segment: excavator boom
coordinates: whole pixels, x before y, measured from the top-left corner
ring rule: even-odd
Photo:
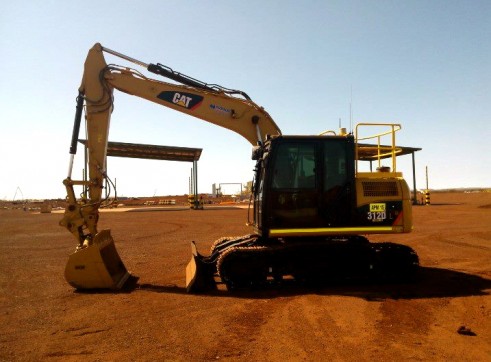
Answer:
[[[96,44],[91,50],[87,58],[84,76],[84,88],[93,87],[99,91],[95,92],[103,97],[101,93],[111,88],[145,99],[225,128],[235,132],[247,139],[253,146],[264,141],[266,135],[276,136],[281,135],[281,131],[271,117],[264,109],[253,102],[245,92],[208,84],[174,71],[168,67],[158,64],[147,64],[108,49]],[[134,69],[112,65],[106,65],[103,55],[104,50],[145,67],[150,71],[181,83],[182,84],[173,84],[149,78]],[[244,99],[238,98],[233,95],[241,95]],[[105,100],[103,106],[107,105]]]

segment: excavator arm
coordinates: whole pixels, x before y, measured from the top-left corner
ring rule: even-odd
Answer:
[[[262,144],[268,135],[281,135],[281,131],[266,111],[252,101],[246,93],[214,85],[207,84],[177,72],[161,64],[147,64],[106,48],[97,43],[91,48],[85,61],[83,77],[77,99],[77,106],[70,150],[70,162],[68,176],[63,182],[67,191],[67,205],[64,216],[59,224],[70,231],[78,242],[77,250],[71,256],[64,275],[70,283],[77,288],[117,287],[127,279],[128,274],[116,251],[108,229],[98,232],[97,227],[104,183],[107,178],[106,171],[106,160],[110,122],[114,99],[114,89],[154,102],[169,108],[195,117],[236,132],[248,140],[253,146]],[[87,135],[88,164],[89,180],[78,181],[72,180],[73,159],[77,149],[78,137],[84,105]],[[182,84],[174,84],[149,78],[132,68],[106,64],[103,52],[107,52],[144,67],[149,71],[171,79]],[[84,196],[77,198],[73,187],[81,185],[88,187],[88,199]],[[82,256],[83,252],[93,256]],[[106,276],[98,277],[101,273]],[[98,268],[103,270],[93,271]]]

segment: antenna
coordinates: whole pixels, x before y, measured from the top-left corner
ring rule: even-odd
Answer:
[[[350,91],[350,133],[354,132],[353,131],[352,122],[352,97],[353,99],[352,94],[353,94],[352,90],[352,86],[351,84]]]

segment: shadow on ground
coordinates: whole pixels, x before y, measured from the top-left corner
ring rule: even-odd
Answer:
[[[414,299],[460,297],[484,295],[488,295],[491,290],[491,279],[452,270],[426,267],[421,267],[416,281],[405,283],[381,283],[353,281],[333,282],[318,284],[312,284],[298,283],[293,280],[286,281],[281,284],[274,284],[254,289],[227,291],[222,288],[202,294],[213,297],[230,297],[260,299],[307,294],[314,294],[330,296],[350,296],[362,298],[369,301],[378,301],[386,299]],[[145,292],[186,294],[186,287],[174,285],[158,285],[143,283],[138,283],[138,278],[134,277],[119,293]],[[100,293],[100,291],[86,291],[83,293]]]

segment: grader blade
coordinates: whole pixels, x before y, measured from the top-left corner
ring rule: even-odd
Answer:
[[[130,276],[121,259],[117,251],[112,237],[109,230],[101,230],[94,238],[91,244],[83,248],[77,250],[69,256],[69,259],[65,269],[65,280],[76,289],[121,289]]]
[[[198,293],[217,289],[216,283],[214,279],[214,275],[216,270],[216,263],[208,262],[205,257],[201,256],[197,251],[194,241],[191,243],[192,255],[191,259],[186,268],[186,289],[188,293]]]

